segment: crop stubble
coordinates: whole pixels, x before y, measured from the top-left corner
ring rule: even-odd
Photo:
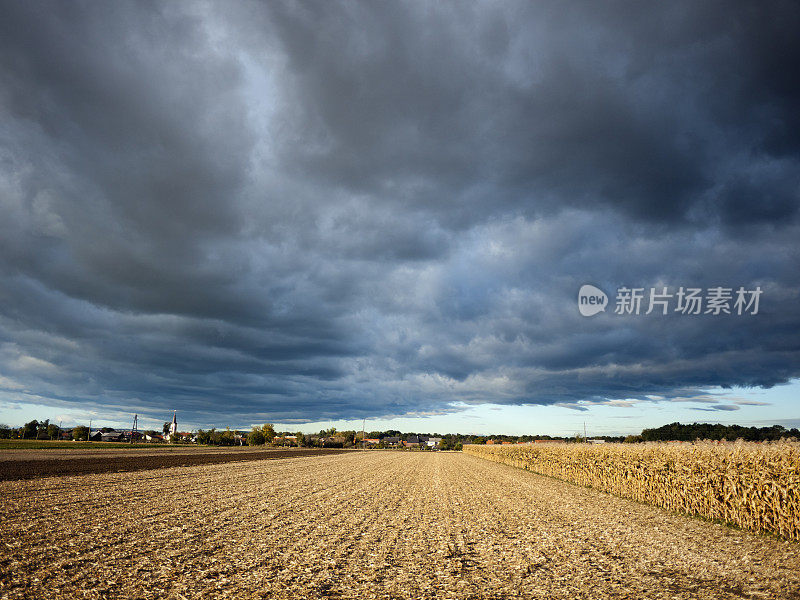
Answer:
[[[250,462],[0,483],[0,597],[173,598],[339,598],[800,598],[800,545],[695,520],[466,455],[450,453],[407,453],[375,451],[277,461]]]

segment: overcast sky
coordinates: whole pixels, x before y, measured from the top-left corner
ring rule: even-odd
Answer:
[[[268,421],[300,427],[333,422],[432,423],[439,432],[496,409],[505,416],[491,428],[519,429],[518,414],[577,417],[610,432],[626,414],[634,431],[654,415],[668,423],[680,410],[699,421],[756,421],[800,418],[796,398],[758,395],[800,377],[800,6],[795,2],[343,2],[42,2],[0,1],[0,420],[11,422],[26,416],[127,424],[133,412],[156,424],[176,410],[186,426],[241,426]],[[617,291],[622,288],[726,288],[762,291],[757,312],[689,315],[669,306],[668,314],[614,314]],[[578,312],[577,290],[588,282],[609,294],[608,309],[588,318]]]

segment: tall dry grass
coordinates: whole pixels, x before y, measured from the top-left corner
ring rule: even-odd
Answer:
[[[647,444],[560,444],[512,446],[466,445],[464,451],[475,456],[513,466],[672,510],[724,521],[749,530],[770,532],[792,539],[800,539],[800,443],[782,441],[770,443],[721,443],[704,442],[692,444],[653,443]]]

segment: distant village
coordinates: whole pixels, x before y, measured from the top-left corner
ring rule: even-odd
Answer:
[[[132,427],[123,429],[109,427],[93,428],[86,426],[63,428],[48,421],[32,421],[17,429],[0,425],[0,438],[100,442],[169,444],[190,444],[224,446],[259,446],[266,445],[280,447],[402,449],[439,450],[460,450],[464,444],[513,444],[575,441],[575,438],[543,436],[492,436],[426,433],[408,433],[397,430],[375,431],[338,431],[334,428],[323,430],[316,434],[306,434],[299,432],[276,431],[271,423],[247,430],[215,429],[205,430],[181,431],[178,425],[177,413],[173,413],[171,421],[166,421],[160,431],[137,428],[138,416],[134,417]],[[595,444],[607,441],[622,441],[623,438],[591,439]]]

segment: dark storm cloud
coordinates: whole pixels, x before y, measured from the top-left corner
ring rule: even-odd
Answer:
[[[569,11],[560,3],[491,5],[475,11],[394,3],[391,8],[363,3],[342,8],[327,4],[272,3],[260,25],[278,36],[291,73],[285,94],[293,103],[292,126],[282,148],[287,165],[299,164],[326,184],[367,191],[407,206],[416,203],[457,212],[453,219],[482,219],[500,209],[535,213],[556,206],[614,206],[634,216],[657,220],[721,220],[734,223],[794,217],[797,193],[798,85],[791,75],[800,57],[795,25],[800,24],[800,9],[790,3],[739,4],[691,3],[612,9],[592,3],[574,3]]]
[[[623,399],[694,397],[710,386],[772,386],[798,376],[800,131],[798,71],[800,10],[795,3],[682,3],[639,7],[585,3],[508,3],[473,6],[413,3],[6,3],[0,8],[0,383],[6,402],[72,403],[154,416],[175,408],[197,424],[311,420],[423,413],[483,402],[553,404],[578,408]],[[762,287],[761,312],[751,316],[579,316],[574,299],[581,284],[593,283],[612,295],[620,286]],[[707,410],[736,410],[737,404],[716,404]]]

